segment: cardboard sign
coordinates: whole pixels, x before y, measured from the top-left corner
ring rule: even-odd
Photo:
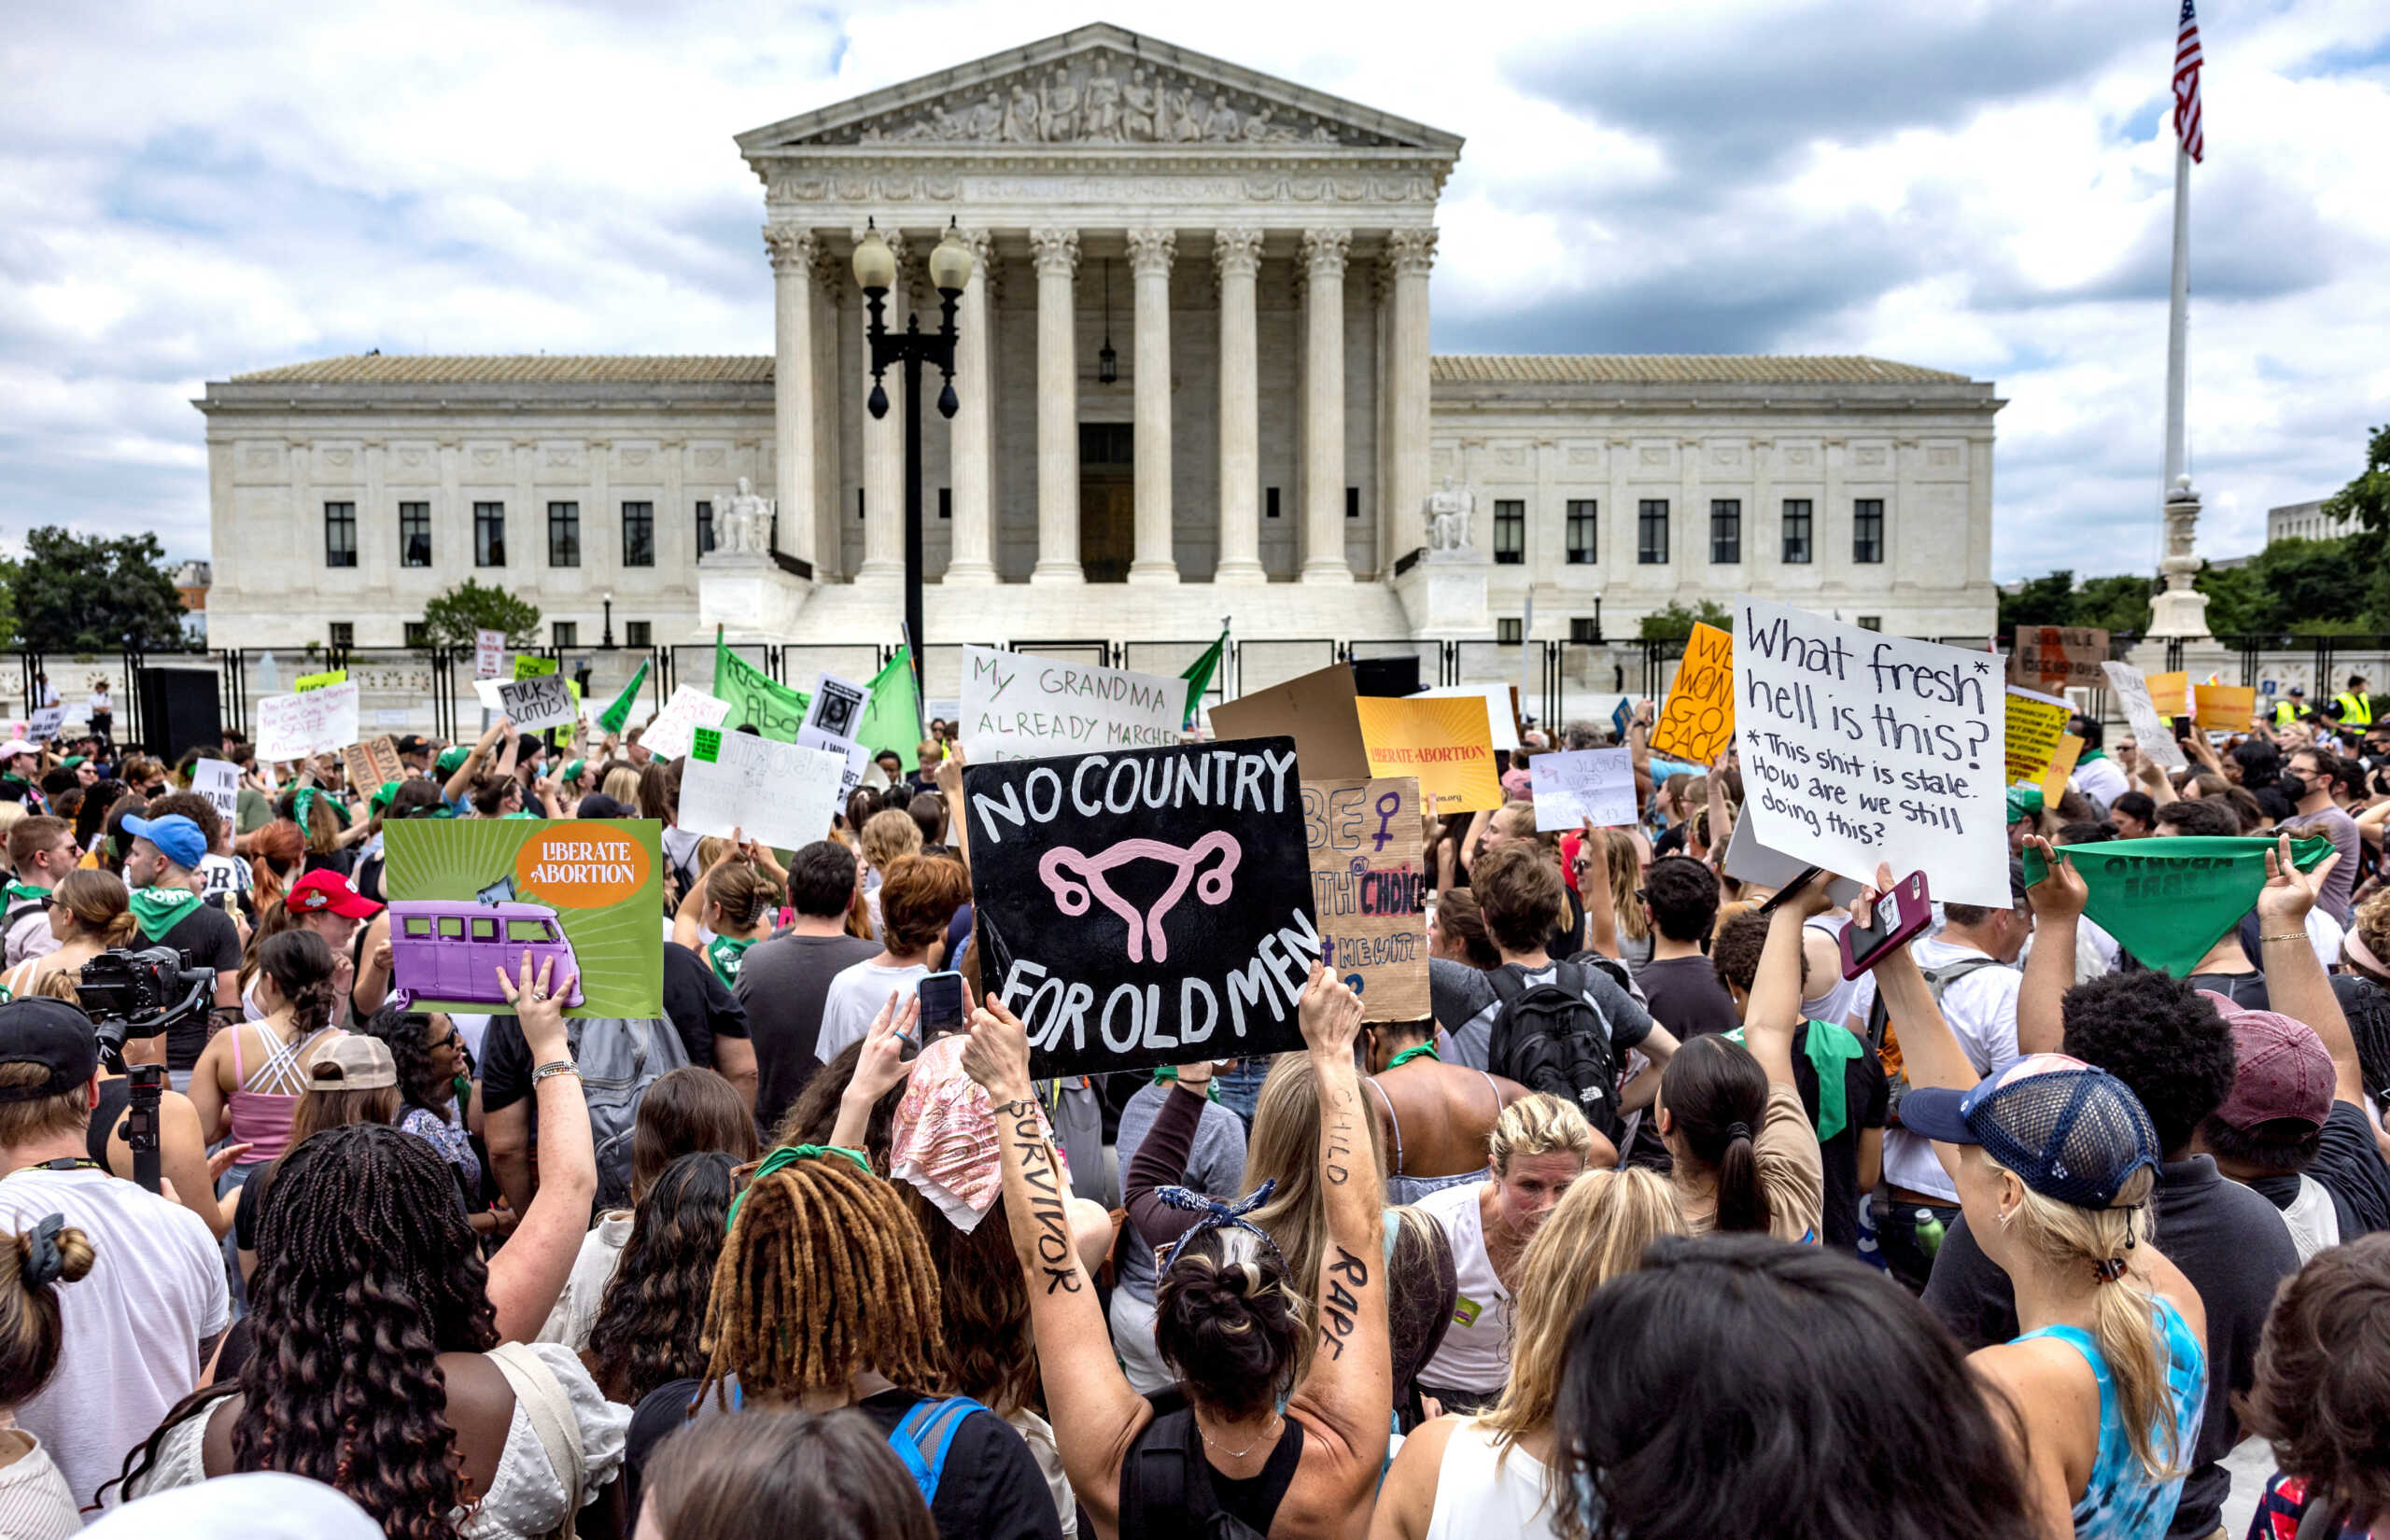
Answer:
[[[1301,788],[1313,903],[1322,942],[1323,961],[1363,999],[1365,1021],[1414,1021],[1429,1015],[1426,889],[1418,787],[1413,777],[1305,782]]]
[[[505,646],[505,634],[499,630],[483,629],[475,631],[475,656],[473,676],[476,679],[499,678],[503,671],[503,656]]]
[[[229,827],[238,816],[239,766],[228,760],[204,758],[195,762],[192,767],[191,790],[205,797]]]
[[[516,653],[513,662],[512,678],[517,681],[559,674],[558,662],[553,658],[526,653]]]
[[[294,693],[303,693],[348,681],[346,669],[336,669],[301,676],[293,680]]]
[[[806,727],[799,730],[797,744],[807,749],[837,756],[842,763],[836,807],[842,813],[847,799],[862,783],[870,764],[869,750],[862,744],[851,738],[841,737],[814,727]]]
[[[63,707],[47,707],[33,711],[27,720],[24,735],[29,741],[38,744],[49,743],[56,738],[63,726],[66,710]]]
[[[2256,693],[2253,687],[2202,683],[2196,686],[2193,695],[2196,708],[2195,724],[2201,731],[2227,733],[2247,733],[2252,726],[2256,713]]]
[[[366,795],[383,785],[404,778],[404,767],[390,735],[381,735],[368,742],[345,746],[341,751],[344,767],[351,791],[358,795]]]
[[[655,756],[668,760],[685,755],[690,749],[695,727],[723,727],[731,709],[729,703],[717,699],[692,686],[682,684],[642,732],[640,743]]]
[[[1216,736],[1225,739],[1289,735],[1296,740],[1303,777],[1314,779],[1367,779],[1372,771],[1357,717],[1352,667],[1339,664],[1211,707],[1207,715]]]
[[[2074,712],[2068,702],[2010,685],[2006,693],[2005,722],[2006,743],[2006,773],[2011,783],[2039,782],[2047,771]]]
[[[259,760],[285,762],[310,758],[317,754],[332,753],[356,741],[359,735],[357,684],[343,683],[300,694],[268,696],[259,702],[255,750]]]
[[[985,987],[1025,1022],[1036,1078],[1139,1069],[1198,1058],[1263,1056],[1300,1046],[1296,1005],[1321,945],[1314,913],[1295,743],[1284,737],[967,764],[963,773],[978,942]]]
[[[571,725],[578,718],[576,700],[563,677],[554,674],[523,678],[499,684],[502,711],[520,732],[537,732],[547,728]]]
[[[678,816],[679,826],[697,833],[728,837],[736,829],[745,836],[779,848],[794,849],[828,836],[832,814],[839,805],[839,788],[846,763],[843,756],[741,733],[701,727],[694,730],[692,748],[682,770]]]
[[[2154,707],[2161,717],[2168,718],[2190,713],[2187,672],[2178,671],[2145,676],[2146,689]]]
[[[961,741],[968,762],[980,763],[1105,749],[1174,745],[1180,742],[1187,688],[1181,679],[965,645],[963,649]]]
[[[2187,762],[2172,732],[2171,722],[2159,712],[2142,676],[2128,664],[2107,663],[2102,666],[2109,684],[2134,732],[2139,751],[2160,767],[2171,770],[2186,768]]]
[[[1737,740],[1747,797],[1745,814],[1764,844],[1839,875],[1872,879],[1880,861],[1899,877],[1923,868],[1938,900],[1998,907],[2009,903],[2005,828],[2004,693],[1997,656],[1880,634],[1747,595],[1736,595],[1734,648]]]
[[[1485,700],[1493,746],[1497,750],[1516,751],[1521,746],[1515,687],[1505,685],[1461,685],[1439,687],[1416,692],[1411,698],[1427,699],[1449,699],[1482,696]]]
[[[1695,623],[1678,672],[1663,703],[1649,745],[1654,752],[1673,754],[1705,766],[1713,763],[1735,731],[1736,720],[1734,679],[1735,644],[1733,636],[1709,625]]]
[[[662,825],[654,820],[402,819],[384,826],[394,990],[389,1000],[401,1009],[506,1014],[510,1009],[497,978],[500,967],[515,981],[527,950],[535,976],[542,960],[551,963],[550,985],[570,1016],[653,1019],[662,1015]]]
[[[852,739],[869,700],[869,687],[834,677],[824,672],[819,675],[803,727],[843,739]]]
[[[1419,780],[1422,797],[1430,798],[1440,812],[1492,810],[1505,800],[1495,771],[1489,721],[1482,695],[1455,698],[1358,698],[1355,703],[1373,777],[1413,776]]]
[[[2106,684],[2103,666],[2109,655],[2110,639],[2108,631],[2092,628],[2046,626],[2019,627],[2014,633],[2008,677],[2010,683],[2050,693],[2071,687],[2098,690]]]
[[[1539,831],[1575,830],[1589,821],[1596,827],[1631,826],[1638,820],[1630,749],[1608,749],[1536,754],[1527,763]]]
[[[2055,809],[2068,789],[2070,778],[2078,762],[2086,741],[2082,737],[2071,734],[2061,736],[2048,770],[2040,782],[2046,806]]]

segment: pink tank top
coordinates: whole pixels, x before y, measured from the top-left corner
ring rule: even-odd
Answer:
[[[242,1051],[245,1024],[235,1026],[232,1052],[239,1088],[231,1093],[228,1101],[232,1142],[249,1142],[252,1147],[243,1157],[242,1165],[256,1166],[279,1158],[288,1146],[296,1106],[302,1093],[248,1090],[250,1077],[244,1068]],[[332,1029],[327,1025],[298,1043],[277,1041],[255,1077],[262,1084],[287,1084],[297,1077],[298,1067],[313,1042]]]

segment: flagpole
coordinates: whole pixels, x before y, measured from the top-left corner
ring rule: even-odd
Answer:
[[[2186,471],[2186,382],[2188,272],[2188,194],[2191,156],[2178,133],[2177,143],[2167,380],[2165,464],[2161,498],[2163,537],[2159,586],[2153,595],[2148,636],[2153,638],[2202,638],[2210,635],[2206,616],[2207,598],[2194,587],[2199,563],[2195,548],[2200,498]]]
[[[2169,321],[2164,481],[2162,497],[2171,497],[2186,470],[2186,410],[2188,263],[2188,199],[2191,159],[2187,150],[2178,140],[2175,170],[2170,316]]]

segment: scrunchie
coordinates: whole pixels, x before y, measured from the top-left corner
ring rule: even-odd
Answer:
[[[1271,1178],[1241,1200],[1230,1204],[1176,1184],[1157,1187],[1153,1195],[1167,1207],[1200,1216],[1171,1248],[1169,1255],[1160,1262],[1164,1267],[1172,1264],[1183,1248],[1209,1228],[1233,1228],[1250,1233],[1284,1260],[1276,1242],[1267,1232],[1245,1217],[1262,1206],[1274,1192],[1275,1181]]]
[[[2095,1274],[2102,1283],[2112,1283],[2120,1280],[2128,1269],[2126,1260],[2120,1256],[2093,1262]]]
[[[1749,1141],[1753,1138],[1752,1130],[1747,1124],[1737,1121],[1729,1124],[1725,1130],[1725,1139],[1728,1143],[1737,1140]]]
[[[26,1288],[36,1289],[54,1283],[63,1275],[63,1260],[57,1239],[64,1223],[63,1213],[51,1213],[37,1224],[25,1238],[26,1249],[21,1267],[21,1275]]]

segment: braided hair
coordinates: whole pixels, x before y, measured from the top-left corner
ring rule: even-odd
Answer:
[[[595,1378],[609,1401],[632,1406],[666,1381],[703,1376],[709,1361],[700,1340],[735,1185],[733,1156],[717,1150],[680,1155],[667,1166],[641,1199],[619,1264],[606,1288],[590,1337],[588,1351]]]
[[[702,1344],[710,1358],[700,1396],[736,1374],[744,1393],[760,1398],[792,1399],[816,1390],[844,1390],[856,1373],[870,1370],[907,1389],[942,1393],[946,1347],[937,1275],[918,1225],[889,1184],[839,1154],[800,1158],[753,1180],[724,1244],[708,1304]]]
[[[432,1015],[386,1004],[364,1022],[359,1029],[389,1046],[396,1067],[403,1105],[440,1113],[443,1103],[437,1093],[445,1080],[433,1066],[429,1042]]]

